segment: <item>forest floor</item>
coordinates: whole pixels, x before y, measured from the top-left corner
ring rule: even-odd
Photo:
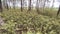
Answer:
[[[0,33],[3,34],[14,34],[18,33],[19,34],[21,30],[22,32],[23,30],[23,34],[26,34],[26,30],[27,32],[27,34],[43,34],[43,33],[50,34],[60,34],[60,14],[59,16],[55,15],[57,14],[57,10],[55,9],[51,10],[53,9],[45,9],[43,12],[41,9],[38,11],[35,10],[27,11],[27,9],[26,9],[22,11],[19,9],[17,9],[13,10],[15,9],[12,9],[8,10],[3,10],[2,14],[1,12],[0,15],[2,18],[4,22],[4,25],[0,26],[1,28],[0,29]],[[17,32],[17,30],[18,30],[18,31]],[[5,31],[6,31],[6,32],[5,33]]]

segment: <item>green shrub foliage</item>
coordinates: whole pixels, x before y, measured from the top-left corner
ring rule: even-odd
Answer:
[[[27,32],[31,31],[32,33],[36,32],[34,33],[37,34],[38,31],[39,33],[40,34],[60,34],[60,18],[58,16],[57,18],[44,15],[38,14],[37,11],[33,11],[33,9],[31,12],[27,12],[25,9],[22,13],[21,11],[17,9],[18,10],[11,9],[10,10],[6,11],[8,10],[4,10],[1,14],[0,12],[0,15],[3,19],[5,24],[2,26],[0,26],[1,28],[0,29],[0,33],[3,34],[13,34],[20,33],[21,34],[21,32],[22,30],[24,34],[26,33],[26,34],[30,34],[28,33]],[[4,32],[5,31],[7,32]],[[25,33],[24,33],[24,32],[25,32]]]

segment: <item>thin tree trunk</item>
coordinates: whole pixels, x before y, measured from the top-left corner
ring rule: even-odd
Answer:
[[[45,4],[46,0],[44,0],[43,11],[44,13]]]
[[[31,9],[31,0],[29,0],[29,6],[28,11],[32,10]]]
[[[2,12],[2,4],[1,0],[0,1],[0,12]]]
[[[23,4],[22,6],[22,0],[21,1],[21,12],[23,8],[22,9]]]
[[[38,0],[37,0],[36,6],[37,12],[38,10],[38,6],[39,8],[38,4]]]
[[[6,9],[9,9],[8,5],[7,0],[6,1]]]
[[[15,10],[15,0],[13,0],[13,7]]]
[[[60,9],[60,5],[57,13],[57,17],[59,15]]]
[[[7,9],[9,10],[8,3],[7,5]]]
[[[54,4],[55,0],[53,0],[52,7],[54,7]]]
[[[39,10],[39,2],[38,1],[40,0],[37,0],[36,7],[37,13],[39,14],[40,13]]]

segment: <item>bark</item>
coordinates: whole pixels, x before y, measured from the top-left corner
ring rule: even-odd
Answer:
[[[54,4],[55,0],[53,0],[52,6],[53,8]]]
[[[31,9],[31,0],[29,0],[29,6],[28,11],[32,10]]]
[[[39,10],[39,5],[38,0],[37,1],[36,5],[37,13]]]
[[[2,12],[2,4],[1,0],[0,1],[0,12]]]
[[[43,10],[44,12],[45,4],[46,0],[44,0]]]
[[[23,5],[22,0],[21,1],[21,12],[23,8]]]
[[[59,15],[60,9],[60,5],[57,13],[57,17]]]
[[[13,7],[15,10],[15,0],[13,0]]]

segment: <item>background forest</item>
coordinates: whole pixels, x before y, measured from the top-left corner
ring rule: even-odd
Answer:
[[[59,4],[60,0],[0,0],[0,34],[60,34],[60,15],[57,16],[58,9],[60,4],[60,2]],[[57,3],[57,4],[54,3],[58,2]],[[60,9],[59,8],[59,10],[60,10]]]

